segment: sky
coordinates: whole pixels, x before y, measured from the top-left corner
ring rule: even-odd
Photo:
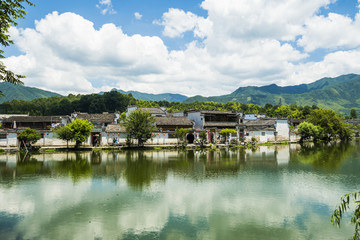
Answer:
[[[151,93],[176,93],[192,96],[196,95],[213,96],[231,93],[240,87],[269,85],[274,83],[281,86],[309,83],[324,77],[333,77],[351,73],[360,74],[360,0],[181,0],[60,0],[56,1],[42,0],[33,0],[35,7],[26,6],[27,14],[25,19],[18,21],[19,25],[10,29],[10,34],[16,45],[4,48],[6,57],[3,61],[8,68],[16,73],[28,76],[23,81],[26,85],[56,92],[65,95],[72,93],[84,94],[110,90],[114,88]]]

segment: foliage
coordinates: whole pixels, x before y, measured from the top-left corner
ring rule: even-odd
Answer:
[[[359,117],[358,116],[356,109],[352,108],[350,111],[350,117],[351,119],[355,119]]]
[[[322,131],[321,127],[315,125],[309,122],[301,122],[298,127],[298,131],[301,135],[300,143],[301,142],[305,141],[303,140],[308,140],[313,137],[313,141],[315,141],[319,140],[321,136],[323,131]]]
[[[40,115],[44,116],[57,115],[70,115],[74,111],[93,113],[114,112],[118,111],[121,112],[125,112],[128,105],[136,104],[136,100],[133,97],[113,91],[101,95],[97,94],[83,95],[73,95],[71,94],[66,97],[61,97],[57,96],[48,98],[40,98],[29,101],[19,100],[14,100],[0,104],[0,112],[5,114],[14,113],[30,113],[30,115]],[[27,92],[27,96],[32,94]]]
[[[18,19],[24,18],[26,13],[24,9],[24,3],[30,4],[29,5],[34,7],[34,4],[27,0],[7,0],[5,1],[1,1],[0,14],[0,44],[4,47],[11,46],[9,45],[15,43],[10,39],[9,30],[11,26],[16,26],[18,25],[16,21]],[[23,84],[21,80],[24,76],[14,74],[14,73],[6,69],[5,65],[0,61],[0,78],[2,81],[9,82],[16,84]],[[4,51],[0,49],[0,58],[4,58]]]
[[[152,134],[155,130],[155,121],[154,117],[151,116],[150,112],[144,111],[140,109],[137,109],[133,111],[125,118],[124,123],[124,125],[128,134],[130,135],[130,137],[138,140],[138,146],[143,146],[144,143],[149,139],[151,139],[152,135]]]
[[[186,134],[190,132],[191,129],[183,128],[179,128],[181,129],[176,128],[174,132],[174,136],[177,138],[178,142],[183,142],[185,139]]]
[[[32,143],[33,144],[36,143],[40,138],[41,140],[41,134],[34,129],[27,128],[18,135],[17,138],[22,144],[21,143],[21,147],[30,147]]]
[[[349,125],[342,121],[341,116],[336,114],[334,111],[326,109],[319,109],[312,111],[309,117],[308,122],[309,122],[320,127],[323,131],[322,140],[329,141],[339,139],[343,141],[345,141],[351,139],[351,131]]]
[[[75,147],[78,148],[81,144],[82,143],[86,141],[94,127],[93,126],[88,120],[84,120],[76,119],[75,120],[67,125],[67,126],[73,134],[74,138],[73,138],[76,142],[76,143]]]
[[[199,135],[199,137],[202,142],[206,142],[207,140],[207,134],[204,132],[200,132]]]
[[[75,136],[73,132],[69,127],[65,126],[59,126],[61,127],[57,127],[54,131],[57,135],[59,139],[64,140],[67,142],[67,149],[68,147],[68,143],[69,141],[74,139]]]
[[[333,213],[331,221],[333,225],[338,225],[336,226],[340,227],[341,220],[345,212],[349,210],[350,208],[351,200],[356,206],[351,219],[351,223],[355,225],[355,229],[354,234],[352,239],[356,240],[360,239],[360,191],[359,191],[357,192],[348,193],[341,197],[341,201],[339,206],[337,206]]]
[[[237,131],[233,129],[223,129],[218,133],[221,135],[227,137],[231,134],[235,134],[236,136],[237,132]]]

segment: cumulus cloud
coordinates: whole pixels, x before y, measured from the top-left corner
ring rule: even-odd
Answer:
[[[167,12],[163,14],[161,21],[157,20],[153,23],[164,26],[163,36],[172,37],[170,38],[182,36],[184,32],[190,31],[194,31],[194,36],[198,37],[203,38],[208,34],[211,29],[211,22],[203,17],[200,17],[190,12],[186,12],[182,10],[178,9],[170,8]]]
[[[349,17],[338,14],[333,13],[329,13],[328,17],[320,16],[315,16],[307,21],[305,27],[305,31],[301,38],[298,41],[299,46],[303,46],[306,51],[310,52],[315,50],[319,48],[326,48],[328,49],[345,47],[346,48],[352,48],[360,46],[360,13],[357,14],[354,20]]]
[[[360,14],[353,18],[333,13],[323,16],[318,15],[319,9],[331,6],[332,0],[290,0],[286,1],[274,0],[247,1],[243,0],[204,0],[200,6],[209,14],[205,17],[179,9],[172,8],[163,14],[161,18],[153,23],[163,26],[163,35],[172,38],[182,37],[186,32],[192,32],[195,38],[180,50],[169,50],[159,36],[126,35],[120,27],[113,24],[106,24],[96,30],[92,22],[74,13],[51,13],[36,23],[35,29],[12,29],[11,35],[23,55],[6,59],[6,65],[17,73],[26,75],[25,83],[32,86],[44,88],[62,93],[77,92],[85,93],[111,89],[115,87],[125,90],[135,90],[153,93],[172,92],[190,95],[218,95],[232,92],[238,87],[252,85],[262,85],[274,83],[285,85],[307,83],[323,77],[332,77],[349,73],[360,73],[360,46],[358,33]],[[316,62],[310,60],[311,52],[320,48],[331,49],[322,61]],[[99,3],[112,4],[104,0]]]
[[[113,7],[111,0],[100,0],[98,4],[95,6],[101,10],[101,14],[105,15],[108,14],[116,14],[116,12]]]
[[[141,20],[142,19],[142,15],[138,12],[135,12],[134,15],[137,20]]]

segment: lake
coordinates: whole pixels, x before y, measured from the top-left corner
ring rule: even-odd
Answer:
[[[228,150],[224,149],[213,151],[190,150],[186,151],[165,150],[153,151],[108,151],[47,153],[30,155],[10,154],[0,155],[0,239],[288,239],[347,239],[353,235],[354,226],[349,224],[349,217],[345,218],[340,229],[331,225],[331,215],[343,194],[360,189],[360,144],[356,142],[348,144],[339,144],[301,147],[297,145],[262,146],[255,150]]]

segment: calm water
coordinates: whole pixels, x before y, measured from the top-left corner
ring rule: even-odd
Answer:
[[[360,189],[360,144],[353,143],[346,145],[301,148],[297,145],[270,147],[261,147],[256,151],[223,150],[213,151],[161,151],[129,152],[51,153],[30,156],[10,155],[0,155],[0,239],[288,239],[346,239],[352,236],[353,226],[348,223],[350,219],[345,219],[341,229],[332,226],[330,220],[333,209],[339,202],[342,194]]]

